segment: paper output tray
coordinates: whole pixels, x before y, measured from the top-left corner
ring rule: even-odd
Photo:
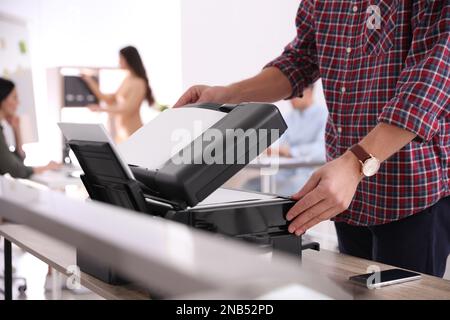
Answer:
[[[133,210],[143,212],[148,212],[148,208],[141,188],[138,182],[129,178],[113,151],[111,147],[108,143],[100,142],[92,142],[72,140],[68,143],[76,156],[84,173],[80,177],[91,199]]]

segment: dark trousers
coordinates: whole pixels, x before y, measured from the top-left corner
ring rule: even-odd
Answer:
[[[444,276],[447,258],[450,253],[450,196],[441,200],[433,206],[419,213],[401,220],[382,225],[365,227],[353,226],[340,222],[335,223],[338,239],[339,249],[342,253],[375,261],[440,277]]]

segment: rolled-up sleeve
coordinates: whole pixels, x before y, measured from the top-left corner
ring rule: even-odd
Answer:
[[[439,130],[439,118],[448,117],[450,106],[450,1],[422,1],[424,9],[417,14],[421,16],[413,32],[412,45],[407,57],[405,67],[401,73],[397,84],[395,97],[387,103],[378,119],[380,122],[394,125],[415,133],[418,141],[425,142],[430,141]]]
[[[319,69],[318,65],[314,26],[314,0],[302,0],[296,17],[297,34],[295,39],[286,46],[281,56],[278,57],[266,65],[265,68],[272,67],[278,68],[288,79],[292,87],[292,92],[289,98],[302,96],[304,88],[313,83],[320,77]]]

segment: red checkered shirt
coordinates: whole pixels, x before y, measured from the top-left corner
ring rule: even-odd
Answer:
[[[424,210],[450,194],[449,188],[450,124],[450,0],[360,0],[302,0],[296,19],[297,36],[285,49],[282,55],[267,65],[280,69],[289,80],[293,88],[292,96],[301,96],[303,89],[321,77],[330,115],[325,135],[328,160],[335,159],[367,135],[379,123],[391,124],[415,133],[418,137],[383,163],[378,174],[361,182],[349,208],[334,219],[354,225],[378,225],[401,219]]]

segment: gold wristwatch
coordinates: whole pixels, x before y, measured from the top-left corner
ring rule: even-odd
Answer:
[[[366,177],[370,177],[375,175],[378,171],[380,167],[380,161],[375,157],[371,154],[367,153],[359,144],[355,144],[350,150],[357,158],[361,164],[361,174],[365,176]]]

